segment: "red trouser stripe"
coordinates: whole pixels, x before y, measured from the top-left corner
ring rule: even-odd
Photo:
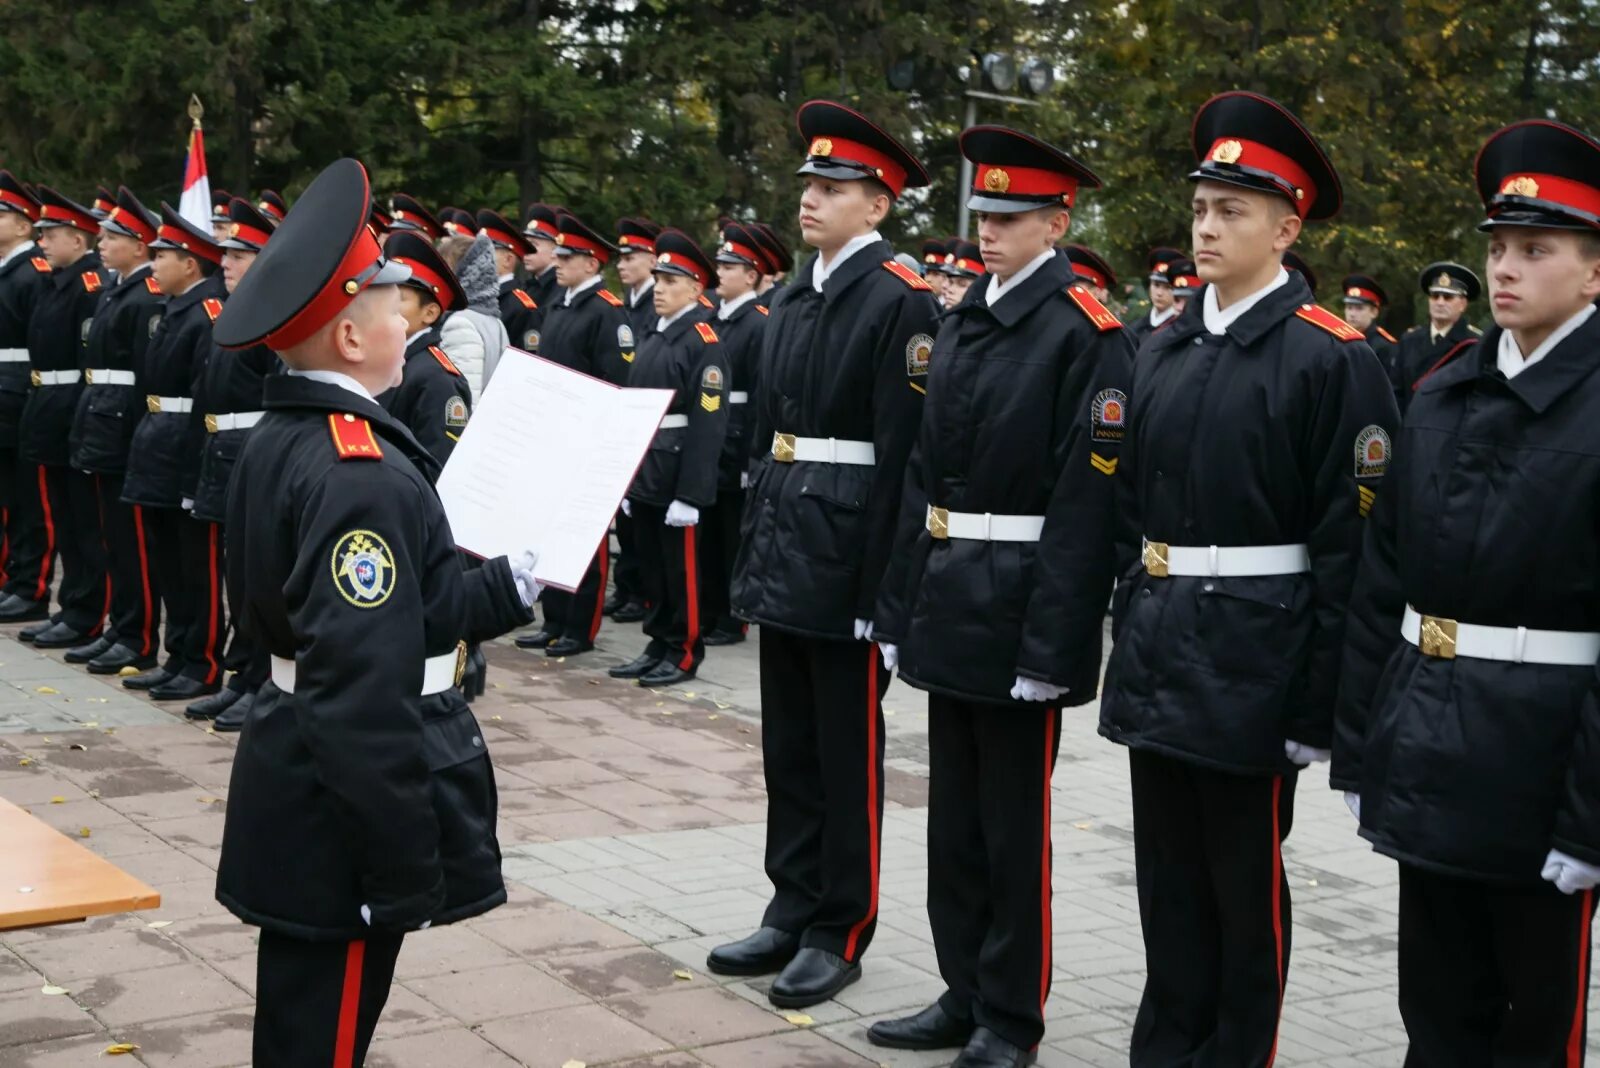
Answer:
[[[870,899],[867,913],[851,929],[848,935],[844,955],[847,961],[854,961],[859,937],[866,927],[876,917],[879,891],[879,816],[877,804],[878,783],[876,722],[878,693],[879,652],[875,644],[867,642],[869,665],[866,699],[867,766],[866,783],[866,817],[869,839]]]
[[[684,655],[679,665],[680,669],[687,671],[694,667],[694,649],[700,635],[700,628],[696,558],[695,526],[683,527],[684,539],[685,594],[686,600],[687,626],[686,639],[683,646]]]
[[[217,654],[220,603],[221,599],[219,565],[219,524],[208,522],[208,583],[207,587],[208,605],[208,624],[207,641],[204,655],[209,668],[204,681],[208,684],[216,680],[220,670]]]
[[[336,1041],[332,1068],[355,1068],[354,1061],[365,945],[364,941],[351,941],[348,946],[345,972],[336,1035]]]
[[[148,656],[152,651],[153,596],[142,506],[134,505],[133,510],[134,527],[139,558],[142,604],[142,625],[139,650],[140,656]]]
[[[37,469],[38,485],[46,535],[46,541],[38,575],[34,600],[46,601],[49,591],[48,577],[56,548],[54,517],[51,506],[45,466],[39,465]]]
[[[1279,809],[1282,784],[1282,775],[1273,777],[1271,801],[1272,807],[1272,853],[1271,878],[1272,926],[1275,945],[1275,962],[1279,989],[1278,1008],[1278,1017],[1275,1021],[1273,1042],[1265,1067],[1270,1068],[1275,1061],[1284,993],[1283,931],[1282,924],[1282,864]]]
[[[592,643],[597,636],[602,623],[605,594],[608,578],[609,552],[609,537],[602,541],[597,557],[599,577],[594,608],[587,640]]]
[[[1566,1068],[1579,1068],[1584,1062],[1584,1028],[1586,1016],[1589,956],[1594,902],[1593,897],[1594,891],[1590,889],[1584,891],[1580,905],[1580,934],[1576,987],[1577,993],[1575,1010],[1566,1050]]]
[[[1052,814],[1051,782],[1053,771],[1055,725],[1057,713],[1056,709],[1047,709],[1045,724],[1043,782],[1043,825],[1041,851],[1041,951],[1040,1006],[1042,1011],[1048,996],[1053,959],[1052,860],[1051,824]]]

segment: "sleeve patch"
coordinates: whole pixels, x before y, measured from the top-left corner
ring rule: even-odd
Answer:
[[[145,286],[148,292],[154,295],[163,295],[160,285],[152,275],[145,278]]]
[[[536,329],[530,329],[525,332],[522,339],[525,351],[532,353],[536,353],[540,342],[540,332]]]
[[[696,330],[702,340],[708,344],[718,342],[718,337],[712,326],[708,323],[701,322],[695,324]]]
[[[470,412],[466,401],[459,396],[452,396],[446,401],[444,413],[445,424],[450,428],[459,430],[466,426],[470,416]]]
[[[631,349],[635,347],[635,336],[631,326],[626,323],[618,326],[617,331],[617,339],[619,347],[626,349]]]
[[[935,340],[929,335],[920,333],[913,336],[906,345],[906,372],[908,377],[921,377],[927,375],[931,364],[931,355]]]
[[[396,568],[392,552],[386,541],[372,530],[358,529],[349,531],[338,538],[332,554],[331,571],[334,584],[343,599],[357,608],[369,609],[378,607],[387,601],[395,588]]]
[[[598,297],[614,307],[620,307],[623,303],[622,299],[604,288],[600,288],[597,292]]]
[[[30,262],[36,271],[43,274],[47,274],[51,273],[52,269],[47,259],[43,257],[31,257]]]
[[[334,446],[341,461],[356,460],[381,460],[383,453],[369,422],[365,419],[348,413],[329,413],[328,420]]]
[[[526,308],[531,310],[539,307],[532,297],[524,290],[520,288],[513,288],[511,291],[512,295]]]
[[[1127,421],[1127,395],[1121,390],[1111,388],[1100,391],[1091,402],[1091,439],[1095,441],[1120,442],[1125,437]]]
[[[1120,320],[1085,288],[1079,285],[1072,285],[1065,290],[1066,294],[1090,320],[1097,330],[1105,332],[1122,327]]]
[[[1119,457],[1106,458],[1095,452],[1090,452],[1090,458],[1091,466],[1096,470],[1109,477],[1115,474],[1120,461]]]
[[[715,413],[720,409],[722,400],[721,396],[707,393],[702,393],[699,402],[702,409],[708,413]]]
[[[720,392],[723,387],[723,373],[721,368],[713,365],[706,367],[702,375],[701,388],[708,391]]]
[[[1367,518],[1375,500],[1375,492],[1372,488],[1365,486],[1358,486],[1358,507],[1359,515],[1363,518]]]
[[[1363,333],[1335,314],[1316,304],[1303,304],[1296,311],[1297,317],[1318,327],[1343,342],[1364,341]]]
[[[99,291],[102,287],[103,283],[101,277],[95,271],[89,271],[80,276],[83,287],[87,292],[93,293]]]
[[[1382,427],[1374,424],[1363,428],[1355,438],[1355,451],[1354,476],[1358,479],[1368,479],[1381,478],[1386,472],[1391,452],[1391,441],[1388,432]]]
[[[429,351],[444,369],[453,376],[462,377],[462,373],[451,360],[445,351],[437,345],[429,345]]]
[[[208,298],[201,303],[210,321],[214,322],[222,312],[223,308],[223,302],[215,298]]]
[[[902,281],[912,290],[931,291],[931,286],[917,273],[896,260],[888,260],[883,262],[883,267]]]

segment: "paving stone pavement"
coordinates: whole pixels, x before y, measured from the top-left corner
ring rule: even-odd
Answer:
[[[603,668],[634,655],[643,642],[637,628],[608,624],[597,652],[559,662],[497,642],[490,650],[492,690],[475,708],[497,767],[509,904],[479,919],[408,937],[368,1062],[371,1068],[627,1065],[633,1068],[810,1068],[948,1065],[949,1054],[895,1054],[866,1044],[865,1024],[921,1007],[941,991],[925,908],[926,701],[897,682],[890,690],[880,923],[860,981],[834,1001],[790,1018],[766,1003],[766,980],[728,981],[704,972],[705,950],[756,925],[766,898],[756,633],[742,646],[713,649],[699,680],[664,695],[605,678]],[[164,904],[157,911],[0,935],[0,1068],[56,1068],[103,1063],[218,1068],[248,1064],[256,934],[223,911],[211,895],[234,741],[182,720],[180,708],[158,706],[0,634],[0,793],[159,888]],[[1341,1068],[1400,1065],[1405,1041],[1395,1007],[1395,868],[1366,849],[1320,769],[1304,774],[1285,860],[1295,899],[1294,950],[1278,1064]],[[1053,793],[1055,973],[1040,1066],[1121,1066],[1142,977],[1125,752],[1096,737],[1092,705],[1067,714]],[[119,1059],[102,1056],[113,1041],[139,1046]],[[1589,1031],[1600,1037],[1600,1006]]]

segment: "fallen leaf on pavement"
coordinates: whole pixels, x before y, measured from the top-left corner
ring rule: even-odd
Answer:
[[[51,804],[63,804],[66,800],[64,796],[57,795],[52,797],[50,801]]]
[[[561,1068],[587,1068],[586,1062],[574,1059],[564,1062]]]
[[[1092,824],[1088,822],[1078,822],[1073,825],[1076,829],[1083,830],[1089,830]]]
[[[80,827],[77,835],[81,838],[87,838],[91,837],[91,830],[87,827]]]
[[[41,988],[41,993],[45,995],[54,996],[64,995],[68,993],[67,989],[59,986],[47,985]]]
[[[688,981],[693,979],[692,973],[687,969],[678,969],[673,972],[674,979]]]
[[[36,692],[45,695],[54,695],[59,694],[60,691],[55,688],[48,686],[40,686],[36,688]]]
[[[20,766],[31,766],[34,762],[30,757],[21,757],[18,762]]]
[[[136,667],[129,665],[121,669],[118,673],[118,677],[126,677],[136,675],[140,673]]]
[[[790,1012],[783,1014],[786,1021],[796,1026],[808,1026],[814,1024],[814,1019],[808,1014],[796,1012]]]
[[[137,1044],[127,1043],[115,1043],[106,1047],[103,1053],[109,1055],[121,1055],[131,1053],[140,1048]]]
[[[161,929],[171,925],[172,921],[162,920],[147,922],[147,927],[154,929]]]

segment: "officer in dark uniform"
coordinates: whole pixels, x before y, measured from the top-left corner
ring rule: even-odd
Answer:
[[[985,276],[986,272],[978,246],[971,241],[955,240],[946,256],[941,272],[945,280],[943,305],[947,310],[956,307],[965,297],[974,283]]]
[[[1600,660],[1600,611],[1591,592],[1600,573],[1595,534],[1600,527],[1600,452],[1593,429],[1600,418],[1600,315],[1600,140],[1563,124],[1544,119],[1515,123],[1493,134],[1477,156],[1475,179],[1489,218],[1486,272],[1495,324],[1477,344],[1425,380],[1411,397],[1392,476],[1379,497],[1365,545],[1349,623],[1331,781],[1356,811],[1362,837],[1399,863],[1399,1006],[1410,1041],[1406,1066],[1519,1065],[1580,1066],[1584,1061],[1595,888],[1600,879],[1600,718],[1594,665]]]
[[[1174,303],[1172,285],[1167,273],[1171,263],[1186,258],[1180,250],[1168,247],[1157,247],[1150,250],[1148,257],[1149,272],[1146,279],[1151,308],[1148,314],[1142,315],[1126,327],[1136,350],[1150,334],[1177,315],[1179,310]]]
[[[948,307],[945,298],[946,273],[945,268],[947,254],[951,251],[942,238],[930,238],[923,241],[921,247],[921,258],[923,265],[923,278],[930,286],[936,300],[942,307]]]
[[[669,228],[654,238],[657,281],[651,292],[659,321],[641,346],[629,371],[629,386],[672,390],[674,396],[627,495],[626,510],[633,520],[634,548],[638,558],[642,599],[650,605],[643,628],[650,641],[640,657],[610,670],[612,678],[637,679],[642,686],[670,685],[694,678],[704,654],[699,567],[698,529],[703,515],[716,502],[719,467],[730,415],[728,395],[729,370],[723,345],[699,299],[714,270],[710,259],[687,235]]]
[[[269,189],[263,189],[259,195],[255,206],[256,210],[272,222],[274,227],[286,217],[288,206],[283,197],[276,191]],[[238,221],[232,217],[236,214],[232,204],[233,198],[229,199],[229,207],[230,229],[232,223]]]
[[[8,171],[0,170],[0,522],[0,575],[4,580],[0,600],[0,623],[31,622],[47,618],[55,549],[53,525],[46,524],[45,483],[40,466],[19,460],[20,422],[31,387],[27,329],[34,310],[50,287],[51,265],[32,238],[41,207],[35,197]]]
[[[770,312],[760,301],[756,290],[768,262],[754,227],[732,221],[722,230],[722,241],[715,257],[720,301],[713,320],[728,373],[727,386],[728,428],[718,468],[716,503],[708,510],[702,509],[701,538],[701,600],[706,646],[727,645],[745,641],[747,626],[732,614],[729,592],[740,540],[739,532],[748,481],[755,422],[750,399],[755,390],[761,346]]]
[[[152,272],[150,246],[157,237],[158,217],[148,211],[131,191],[122,186],[111,211],[100,221],[100,255],[117,280],[103,287],[84,351],[84,387],[78,401],[70,441],[70,459],[73,470],[90,473],[95,484],[97,526],[105,547],[111,594],[109,622],[98,640],[67,652],[68,662],[88,664],[94,674],[116,674],[128,666],[143,670],[153,666],[159,638],[159,601],[147,546],[149,541],[142,509],[122,502],[124,478],[134,426],[146,405],[135,384],[150,341],[159,323],[164,298]]]
[[[797,126],[808,147],[798,213],[803,236],[817,250],[775,300],[763,343],[757,389],[758,426],[773,429],[769,451],[753,472],[732,592],[734,614],[763,628],[760,653],[764,769],[768,798],[766,869],[775,891],[757,933],[710,953],[707,967],[720,974],[759,974],[781,969],[768,998],[781,1007],[800,1007],[824,1001],[861,976],[860,961],[876,930],[884,729],[881,699],[890,677],[871,638],[871,618],[893,540],[905,465],[918,425],[937,309],[927,282],[895,259],[892,245],[876,232],[904,188],[928,185],[927,171],[897,141],[861,114],[831,101],[810,101],[798,109]]]
[[[1318,289],[1318,278],[1307,262],[1297,253],[1292,248],[1283,252],[1283,266],[1288,270],[1299,273],[1310,291],[1314,300]]]
[[[956,1068],[1009,1068],[1031,1064],[1041,1038],[1051,973],[1050,781],[1059,747],[1061,709],[1093,701],[1099,681],[1104,614],[1116,572],[1116,478],[1127,430],[1132,348],[1119,322],[1084,284],[1083,268],[1109,274],[1103,263],[1055,253],[1080,189],[1100,187],[1099,178],[1068,154],[1014,129],[980,125],[961,134],[960,150],[976,167],[968,208],[978,213],[989,279],[943,318],[930,355],[925,412],[907,472],[894,553],[878,595],[874,627],[888,667],[898,664],[904,680],[929,693],[928,909],[946,994],[921,1013],[872,1025],[869,1040],[900,1049],[964,1048]]]
[[[226,190],[219,187],[211,190],[211,213],[210,220],[213,237],[219,245],[226,239],[231,222],[229,214],[229,206],[233,195]]]
[[[634,336],[623,309],[624,300],[603,287],[602,269],[619,250],[575,216],[560,215],[556,273],[562,291],[547,305],[540,353],[546,358],[620,386],[626,383],[628,366],[635,360]],[[608,537],[601,544],[579,588],[573,593],[551,589],[543,593],[544,625],[534,633],[517,637],[519,648],[542,648],[551,657],[573,656],[591,650],[601,624],[609,564]]]
[[[1406,331],[1400,339],[1397,363],[1400,378],[1393,383],[1403,412],[1407,409],[1421,380],[1458,357],[1479,340],[1482,332],[1467,321],[1465,314],[1469,306],[1481,294],[1481,281],[1468,267],[1449,262],[1437,262],[1426,267],[1419,276],[1419,287],[1428,297],[1429,322]]]
[[[385,246],[385,257],[409,268],[411,277],[399,284],[402,310],[408,325],[403,376],[398,386],[377,396],[379,402],[397,421],[406,426],[442,469],[470,419],[471,397],[468,382],[440,346],[439,321],[451,310],[465,306],[466,300],[458,279],[433,246],[411,231],[394,235]]]
[[[202,442],[195,454],[192,515],[206,523],[225,523],[228,485],[246,441],[265,414],[260,406],[265,380],[280,369],[277,355],[261,343],[238,350],[224,349],[214,343],[195,393],[190,430]],[[239,731],[257,692],[267,679],[268,665],[265,650],[250,643],[235,621],[222,665],[230,675],[225,687],[188,705],[184,713],[190,719],[211,719],[214,730],[224,733]],[[225,288],[231,296],[271,236],[278,221],[266,211],[237,196],[230,201],[228,238],[222,242],[222,274]],[[224,564],[232,535],[224,528]]]
[[[62,577],[57,596],[60,610],[52,617],[23,630],[19,636],[43,648],[74,648],[99,635],[109,610],[105,546],[101,537],[94,477],[70,465],[70,438],[82,385],[84,349],[96,307],[108,281],[99,256],[90,249],[100,225],[88,209],[46,187],[40,185],[40,247],[53,269],[48,287],[33,310],[28,335],[32,384],[20,426],[20,459],[40,466],[46,523],[61,555]]]
[[[555,271],[556,249],[560,231],[558,210],[548,205],[533,204],[523,233],[528,242],[529,252],[524,256],[523,265],[526,275],[525,288],[539,308],[539,324],[541,328],[545,309],[561,294]],[[534,338],[529,352],[537,351],[538,338]]]
[[[1074,242],[1063,246],[1062,250],[1070,263],[1074,277],[1085,288],[1102,304],[1110,300],[1111,291],[1119,284],[1113,270],[1105,259],[1086,246]]]
[[[1333,217],[1343,199],[1338,175],[1309,131],[1280,104],[1253,93],[1230,91],[1205,103],[1194,123],[1193,241],[1204,288],[1179,318],[1147,339],[1137,361],[1121,475],[1132,477],[1125,515],[1129,532],[1146,540],[1117,587],[1112,650],[1101,704],[1100,733],[1130,749],[1135,859],[1148,976],[1131,1039],[1131,1065],[1210,1064],[1259,1068],[1272,1064],[1290,952],[1290,897],[1279,847],[1291,830],[1297,770],[1328,755],[1344,622],[1366,513],[1385,472],[1397,414],[1384,372],[1357,330],[1313,302],[1304,277],[1281,266],[1282,251],[1300,236],[1303,223]]]
[[[415,198],[405,193],[397,193],[390,199],[390,232],[406,230],[419,233],[431,243],[438,241],[446,232],[441,222]]]
[[[212,350],[212,327],[228,294],[221,273],[222,248],[164,202],[155,249],[154,276],[167,296],[159,325],[147,348],[137,385],[146,405],[134,432],[124,483],[124,501],[143,508],[150,552],[166,619],[164,663],[122,680],[124,687],[148,691],[155,699],[192,701],[221,689],[226,631],[222,599],[222,545],[220,525],[192,517],[191,479],[204,443],[193,422],[195,393]]]
[[[522,235],[500,214],[484,208],[477,213],[478,230],[487,236],[494,245],[499,295],[499,314],[512,345],[527,352],[537,352],[542,311],[538,300],[517,282],[516,271],[532,250],[529,240]],[[466,307],[463,300],[457,307]]]
[[[217,900],[244,921],[261,927],[256,976],[254,1068],[363,1064],[405,932],[481,914],[505,901],[495,829],[495,782],[481,731],[455,686],[465,638],[487,640],[527,621],[535,588],[530,553],[514,568],[503,556],[465,572],[432,483],[438,465],[405,428],[372,399],[399,379],[405,327],[394,288],[406,269],[384,261],[369,228],[367,175],[354,160],[341,160],[312,182],[239,285],[215,332],[228,348],[264,344],[281,353],[289,371],[266,380],[263,418],[241,455],[228,504],[228,585],[242,632],[272,655],[271,678],[247,715],[234,760],[217,883]]]
[[[758,289],[758,303],[770,308],[778,293],[785,285],[783,278],[794,267],[793,256],[775,230],[767,223],[757,222],[751,225],[754,233],[761,241],[761,247],[768,257],[768,268]]]
[[[1365,339],[1379,359],[1393,383],[1399,379],[1398,357],[1399,341],[1379,323],[1382,311],[1388,302],[1386,292],[1372,276],[1351,273],[1341,280],[1342,301],[1345,319],[1363,333]]]

